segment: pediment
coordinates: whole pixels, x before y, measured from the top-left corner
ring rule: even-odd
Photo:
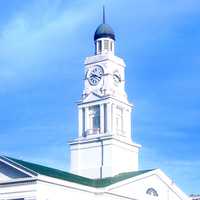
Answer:
[[[21,166],[16,166],[12,163],[8,161],[10,160],[3,159],[5,158],[0,157],[0,182],[8,181],[14,179],[25,178],[32,177],[32,175],[27,171],[21,168],[19,167]]]
[[[188,200],[187,196],[181,189],[177,187],[175,183],[160,170],[158,169],[159,170],[154,170],[150,172],[122,181],[109,187],[108,191],[117,195],[124,196],[125,196],[129,198],[133,198],[146,200],[153,199],[157,200],[162,199],[164,200],[168,196],[170,200],[172,199],[175,200]]]
[[[100,100],[102,97],[99,95],[93,92],[91,93],[87,96],[84,98],[83,103],[86,102],[90,102]]]

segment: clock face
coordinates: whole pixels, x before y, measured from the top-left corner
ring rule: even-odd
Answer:
[[[98,84],[100,81],[103,75],[103,68],[100,66],[95,66],[93,67],[89,70],[88,75],[87,77],[90,84],[94,86]]]
[[[117,72],[114,72],[113,77],[115,83],[118,84],[121,82],[121,78],[119,72],[115,71]]]

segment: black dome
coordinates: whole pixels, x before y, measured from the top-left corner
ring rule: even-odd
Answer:
[[[114,40],[115,40],[115,35],[113,30],[108,24],[102,23],[104,24],[100,24],[97,28],[95,32],[94,39],[95,40],[99,39],[100,38],[107,37],[105,38],[110,38]]]

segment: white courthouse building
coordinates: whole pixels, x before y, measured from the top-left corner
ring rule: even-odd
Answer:
[[[200,200],[200,195],[190,195],[190,200]]]
[[[102,24],[98,26],[94,35],[95,49],[95,54],[86,58],[85,63],[84,88],[81,99],[78,103],[78,119],[79,125],[77,138],[70,142],[71,166],[71,171],[67,172],[36,164],[4,156],[0,156],[0,200],[189,200],[189,197],[165,174],[160,169],[140,170],[138,161],[140,145],[133,142],[131,132],[131,114],[134,109],[133,105],[129,101],[125,89],[125,61],[115,55],[115,35],[111,27],[104,20]]]

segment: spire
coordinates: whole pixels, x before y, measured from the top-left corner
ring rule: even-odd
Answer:
[[[105,24],[105,6],[103,4],[103,24]]]
[[[103,4],[103,10],[101,11],[103,11],[102,15],[103,13],[102,18],[102,22],[97,28],[95,32],[94,38],[94,42],[95,41],[100,38],[110,38],[114,40],[115,40],[115,36],[114,32],[111,27],[107,24],[106,25],[105,16],[105,7]]]

